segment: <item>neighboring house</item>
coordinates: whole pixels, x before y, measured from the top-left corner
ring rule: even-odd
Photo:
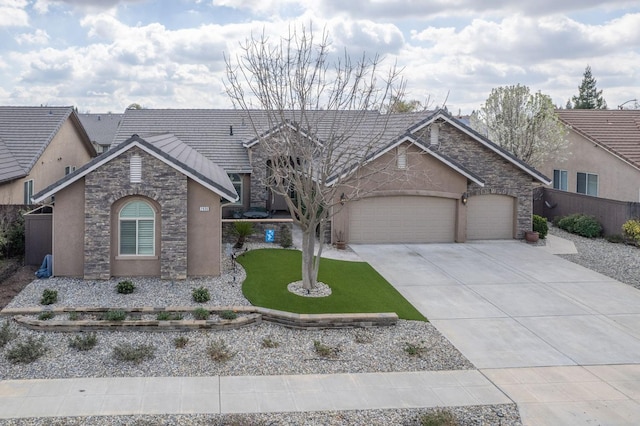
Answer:
[[[98,154],[102,153],[108,150],[117,132],[123,114],[103,113],[105,114],[79,113],[78,116],[91,140]]]
[[[0,204],[11,204],[15,205],[32,204],[32,195],[80,167],[97,154],[73,107],[39,107],[17,106],[0,106]]]
[[[553,178],[553,188],[559,190],[616,200],[636,202],[640,202],[640,110],[599,110],[567,109],[556,111],[560,119],[567,127],[569,131],[568,138],[569,142],[567,159],[563,162],[551,160],[539,168],[542,172]]]
[[[33,198],[38,203],[53,202],[53,275],[80,277],[87,279],[107,279],[113,276],[158,276],[164,279],[183,279],[189,276],[214,276],[220,274],[221,243],[221,202],[236,202],[237,194],[225,171],[171,134],[143,138],[133,136],[37,194]]]

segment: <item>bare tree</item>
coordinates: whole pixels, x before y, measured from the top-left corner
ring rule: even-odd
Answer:
[[[331,217],[345,204],[338,192],[344,190],[343,183],[353,178],[354,173],[373,155],[385,133],[390,114],[379,114],[387,110],[392,99],[401,99],[404,85],[395,67],[380,75],[380,56],[369,59],[364,55],[354,62],[346,52],[340,56],[331,51],[328,36],[325,30],[317,43],[311,30],[302,29],[290,31],[289,36],[273,43],[264,35],[246,40],[241,46],[241,53],[233,59],[226,57],[227,73],[226,90],[236,107],[246,111],[260,149],[266,153],[270,166],[263,183],[275,193],[283,196],[295,222],[301,227],[303,237],[302,275],[304,288],[309,289],[316,287],[324,234]],[[358,197],[357,187],[352,186],[348,197]],[[320,235],[318,251],[315,256],[316,231]]]
[[[567,157],[567,132],[555,112],[555,108],[550,97],[539,92],[531,95],[528,86],[523,86],[519,85],[494,88],[485,103],[480,110],[472,113],[470,121],[473,128],[510,152],[516,157],[534,166],[539,166],[544,163],[546,159],[551,158],[562,161]]]

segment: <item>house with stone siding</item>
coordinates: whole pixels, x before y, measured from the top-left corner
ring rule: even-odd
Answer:
[[[300,131],[288,118],[276,124],[262,111],[214,110],[126,110],[111,149],[86,166],[37,195],[37,201],[46,202],[54,195],[54,274],[98,278],[114,276],[151,275],[169,279],[219,274],[222,220],[257,207],[269,211],[284,211],[287,205],[266,187],[270,160],[261,144],[264,138],[277,137],[282,132]],[[442,110],[385,116],[375,111],[319,111],[313,113],[333,124],[359,122],[367,128],[367,132],[353,132],[352,137],[344,140],[345,147],[374,145],[360,167],[349,168],[350,174],[325,183],[340,185],[335,205],[340,207],[333,218],[328,240],[335,240],[339,234],[349,243],[419,243],[521,238],[531,227],[533,186],[551,183],[548,178]],[[320,143],[331,135],[331,129],[319,119],[317,128],[307,130],[308,143]]]

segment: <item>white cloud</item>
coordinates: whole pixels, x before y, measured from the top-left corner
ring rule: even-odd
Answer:
[[[29,20],[27,12],[25,10],[28,4],[27,0],[0,0],[0,27],[21,27],[29,25]]]
[[[36,31],[32,33],[23,33],[16,36],[16,40],[18,44],[22,45],[23,44],[36,44],[43,45],[48,43],[50,38],[46,31],[41,29],[36,29]]]

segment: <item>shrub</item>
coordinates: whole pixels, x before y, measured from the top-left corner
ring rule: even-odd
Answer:
[[[624,237],[622,235],[618,234],[613,234],[605,237],[608,242],[615,243],[621,243],[625,241]]]
[[[437,410],[422,414],[419,418],[419,424],[422,426],[456,426],[459,424],[456,420],[454,415],[449,411],[444,410],[440,409],[435,409]]]
[[[230,359],[235,355],[221,338],[217,341],[210,343],[207,349],[207,352],[211,359],[216,362],[225,362]]]
[[[5,321],[0,329],[0,348],[2,348],[8,343],[17,337],[18,337],[18,332],[15,331],[11,329],[8,321]]]
[[[183,336],[179,336],[179,337],[174,338],[174,346],[177,348],[182,348],[186,347],[187,344],[189,339],[187,337]]]
[[[49,320],[55,317],[55,315],[53,312],[49,311],[46,311],[39,314],[38,319],[44,321]]]
[[[262,347],[265,348],[276,348],[279,346],[279,342],[278,342],[274,340],[270,337],[265,337],[267,338],[263,338],[262,343]]]
[[[231,232],[237,236],[237,240],[234,246],[237,249],[242,248],[248,236],[252,235],[255,231],[251,222],[235,221],[233,225]]]
[[[57,302],[58,298],[58,293],[56,290],[46,289],[43,292],[40,302],[43,305],[50,305]]]
[[[631,219],[622,224],[622,228],[624,235],[634,240],[637,244],[640,243],[640,219]]]
[[[73,311],[68,313],[68,319],[72,321],[75,321],[79,319],[79,314],[77,311]]]
[[[421,345],[425,342],[422,342],[419,344],[405,342],[403,349],[406,354],[410,356],[415,356],[419,357],[428,352],[430,350]]]
[[[368,330],[356,330],[354,333],[354,339],[356,343],[361,344],[369,344],[373,342],[373,334]]]
[[[598,221],[594,217],[582,214],[573,214],[559,219],[558,222],[558,227],[572,233],[589,238],[594,238],[600,236],[602,232],[602,228]]]
[[[339,348],[326,345],[321,342],[317,340],[314,340],[314,350],[319,356],[327,358],[331,358],[336,357],[339,352]]]
[[[154,346],[141,344],[139,345],[135,345],[128,343],[123,343],[114,347],[113,351],[113,355],[116,360],[130,362],[138,364],[147,359],[153,358],[155,350]]]
[[[546,218],[543,217],[538,215],[533,215],[533,231],[538,232],[539,236],[539,238],[544,239],[548,233],[548,226]]]
[[[197,308],[193,311],[193,315],[196,320],[206,320],[210,317],[210,312],[206,309],[202,308]]]
[[[293,245],[292,236],[290,228],[286,225],[282,225],[280,228],[280,236],[279,240],[280,246],[284,248],[288,248],[292,246]]]
[[[6,351],[6,357],[11,363],[18,364],[27,364],[36,360],[45,354],[48,350],[44,343],[44,337],[37,339],[30,336],[23,342],[19,342]]]
[[[230,310],[224,310],[218,315],[223,319],[228,320],[232,320],[237,318],[237,313],[234,312]]]
[[[134,292],[135,288],[135,286],[133,282],[129,280],[124,280],[117,283],[117,292],[121,294],[130,294]]]
[[[121,310],[112,310],[114,311],[109,311],[105,313],[105,320],[110,321],[122,321],[126,319],[127,314],[125,311]]]
[[[198,289],[193,289],[192,294],[194,301],[200,303],[204,303],[210,300],[210,295],[209,290],[201,286],[202,287],[196,288]]]
[[[180,313],[170,312],[162,311],[164,312],[159,312],[156,317],[156,319],[160,321],[175,320],[182,320],[184,316]]]
[[[73,338],[70,338],[68,346],[77,350],[82,351],[87,351],[93,348],[97,343],[97,337],[95,333],[91,333],[89,334],[83,334],[77,335]]]

